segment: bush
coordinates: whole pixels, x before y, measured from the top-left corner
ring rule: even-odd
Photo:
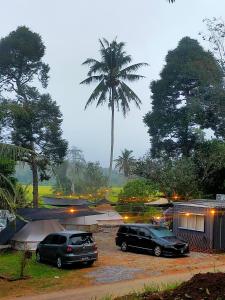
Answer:
[[[158,193],[157,187],[156,184],[144,179],[138,179],[134,180],[128,181],[119,195],[119,200],[129,201],[136,202],[144,202],[148,200],[154,199],[154,198]]]

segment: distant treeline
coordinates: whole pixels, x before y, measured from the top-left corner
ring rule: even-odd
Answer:
[[[23,184],[32,184],[32,173],[28,165],[19,165],[19,163],[16,167],[16,171],[15,176],[20,183]],[[120,175],[117,171],[113,171],[112,174],[111,181],[110,185],[115,186],[122,186],[126,182],[126,178],[121,174]],[[40,183],[40,185],[49,185],[53,186],[57,183],[53,175],[49,180],[45,180]],[[104,175],[108,176],[108,168],[102,168]]]

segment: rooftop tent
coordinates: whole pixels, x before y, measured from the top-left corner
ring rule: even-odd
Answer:
[[[12,237],[11,242],[13,246],[14,249],[21,250],[36,250],[37,244],[45,238],[48,234],[57,232],[65,230],[64,229],[64,227],[56,220],[42,220],[38,221],[33,221],[29,222],[20,230]]]

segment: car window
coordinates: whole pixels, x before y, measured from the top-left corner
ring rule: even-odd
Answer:
[[[64,236],[61,236],[61,234],[58,238],[58,244],[65,244],[67,240],[68,239]]]
[[[41,243],[42,244],[50,244],[52,240],[53,235],[52,237],[52,235],[48,235]]]
[[[91,244],[93,243],[93,239],[92,236],[88,235],[74,235],[70,237],[70,244],[75,245]]]
[[[174,235],[175,234],[166,228],[162,227],[154,227],[156,228],[151,228],[151,232],[157,237],[161,238],[166,237],[173,237]]]
[[[129,229],[129,233],[135,235],[139,234],[138,233],[138,229],[135,227],[130,227]]]
[[[140,228],[139,231],[139,235],[145,237],[151,237],[151,233],[149,232],[150,231],[144,228]]]
[[[119,233],[127,233],[128,232],[128,228],[125,226],[121,226],[119,229]]]
[[[58,244],[59,242],[59,240],[60,236],[58,235],[53,235],[52,239],[50,243],[51,244]]]

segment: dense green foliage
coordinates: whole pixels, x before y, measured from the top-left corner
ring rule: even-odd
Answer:
[[[33,179],[33,205],[38,207],[38,180],[49,179],[49,165],[57,164],[61,162],[66,154],[67,146],[67,142],[62,137],[61,125],[62,121],[62,116],[56,102],[52,100],[49,94],[40,94],[36,87],[33,86],[35,80],[40,82],[43,87],[47,88],[48,78],[49,66],[42,61],[45,51],[45,47],[40,36],[38,34],[31,31],[25,26],[19,28],[0,40],[0,91],[2,96],[6,99],[4,102],[7,112],[6,116],[8,128],[11,136],[11,142],[16,145],[32,150],[32,154],[24,160],[29,164],[32,171]]]
[[[125,44],[122,42],[118,43],[115,39],[110,43],[105,39],[99,41],[100,43],[100,50],[101,60],[97,60],[92,58],[89,58],[82,64],[90,66],[88,74],[88,78],[81,82],[81,84],[85,84],[98,83],[88,100],[85,107],[86,108],[95,101],[97,106],[107,103],[112,113],[111,122],[111,150],[110,155],[109,178],[110,182],[113,162],[114,138],[114,119],[115,109],[121,109],[125,118],[130,108],[130,103],[134,103],[140,109],[141,100],[126,83],[127,81],[134,82],[144,77],[135,73],[142,67],[146,65],[145,63],[140,63],[132,65],[129,65],[132,60],[131,56],[126,53],[124,49]]]
[[[191,157],[183,157],[171,159],[166,158],[153,159],[150,154],[138,160],[134,169],[134,174],[147,179],[158,184],[160,191],[169,198],[178,199],[188,199],[202,196],[214,198],[217,193],[225,193],[225,142],[214,139],[214,140],[202,142],[192,153]]]
[[[169,157],[190,156],[192,151],[202,140],[202,129],[211,129],[217,137],[225,137],[224,130],[225,125],[224,110],[221,110],[221,106],[224,106],[223,74],[213,55],[202,48],[197,41],[185,36],[179,43],[178,47],[174,50],[169,52],[166,58],[166,64],[160,75],[160,79],[151,83],[152,101],[152,111],[145,116],[144,121],[148,127],[151,143],[151,152],[153,157],[160,157],[165,155]]]
[[[124,186],[120,194],[119,193],[119,198],[127,200],[133,198],[137,199],[141,201],[146,201],[149,197],[154,196],[156,195],[158,191],[157,189],[157,185],[153,183],[148,180],[142,179],[135,179],[127,182]]]

